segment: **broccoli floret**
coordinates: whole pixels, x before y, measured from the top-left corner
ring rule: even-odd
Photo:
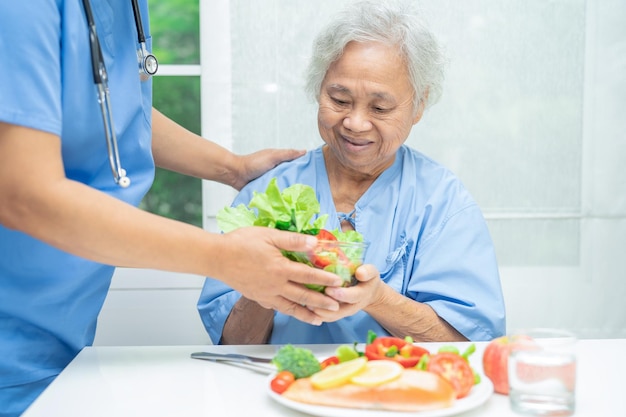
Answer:
[[[278,350],[272,361],[279,371],[287,370],[292,373],[296,379],[308,377],[321,370],[320,362],[309,349],[296,347],[290,344],[287,344]]]

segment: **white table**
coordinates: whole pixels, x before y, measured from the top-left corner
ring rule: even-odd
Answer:
[[[191,353],[199,351],[234,352],[267,357],[272,357],[278,347],[266,345],[236,346],[208,346],[86,347],[25,413],[24,417],[142,416],[173,416],[180,417],[203,416],[306,416],[274,401],[266,392],[268,376],[232,366],[189,358]],[[601,340],[580,340],[578,348],[577,411],[575,415],[579,417],[626,417],[626,339],[605,339]],[[519,416],[510,410],[507,396],[495,394],[483,405],[460,416],[494,417]],[[332,355],[337,345],[303,345],[322,357]],[[472,356],[472,364],[481,372],[480,362],[485,343],[477,343],[477,351]],[[421,344],[433,352],[440,344]]]

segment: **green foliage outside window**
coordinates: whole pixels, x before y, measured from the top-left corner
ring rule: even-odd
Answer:
[[[149,4],[151,32],[153,40],[153,52],[161,64],[172,64],[179,65],[200,63],[199,54],[199,0],[152,0]]]
[[[201,180],[179,174],[163,169],[157,168],[154,184],[143,200],[140,207],[150,212],[196,225],[202,227],[202,203]],[[154,94],[153,105],[157,109],[194,133],[200,134],[200,77],[154,77]]]

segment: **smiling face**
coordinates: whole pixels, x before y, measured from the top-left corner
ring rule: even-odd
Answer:
[[[329,67],[321,87],[318,114],[318,128],[323,139],[328,146],[326,154],[327,163],[342,172],[372,177],[376,177],[393,163],[396,151],[406,140],[413,125],[419,121],[423,112],[423,103],[416,112],[413,106],[413,90],[409,80],[405,62],[395,47],[375,42],[362,43],[350,42],[346,47],[342,56]]]

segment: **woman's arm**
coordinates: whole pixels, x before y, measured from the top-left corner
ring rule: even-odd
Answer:
[[[410,336],[416,341],[428,342],[433,341],[466,341],[467,339],[453,327],[443,319],[427,304],[418,302],[398,293],[383,282],[377,300],[364,309],[369,314],[394,336],[401,337]],[[377,274],[374,279],[381,280]]]
[[[304,287],[303,283],[317,283],[323,285],[340,285],[340,279],[333,274],[320,271],[287,260],[278,248],[289,250],[303,250],[315,244],[315,238],[307,239],[304,235],[265,228],[246,228],[222,235],[209,233],[200,228],[148,213],[80,183],[66,178],[61,155],[61,142],[59,137],[45,132],[0,122],[0,225],[20,231],[69,253],[97,262],[118,266],[149,268],[215,277],[267,308],[272,308],[311,323],[319,324],[321,319],[301,304],[314,305],[322,308],[337,309],[337,302]]]
[[[250,181],[282,162],[296,158],[303,155],[305,151],[289,149],[266,149],[242,156],[234,154],[216,143],[201,137],[187,130],[165,116],[154,108],[152,112],[153,154],[157,166],[187,175],[219,182],[239,190]]]
[[[342,303],[339,312],[319,312],[325,321],[334,321],[362,310],[369,314],[382,326],[393,335],[399,337],[411,336],[415,341],[463,341],[468,340],[439,316],[429,305],[415,301],[397,292],[381,280],[379,273],[373,265],[363,265],[357,269],[356,276],[359,281],[357,286],[346,288],[328,288],[325,293]]]
[[[274,310],[264,308],[257,303],[242,296],[234,305],[225,323],[220,344],[228,345],[247,344],[267,344],[273,328]]]

